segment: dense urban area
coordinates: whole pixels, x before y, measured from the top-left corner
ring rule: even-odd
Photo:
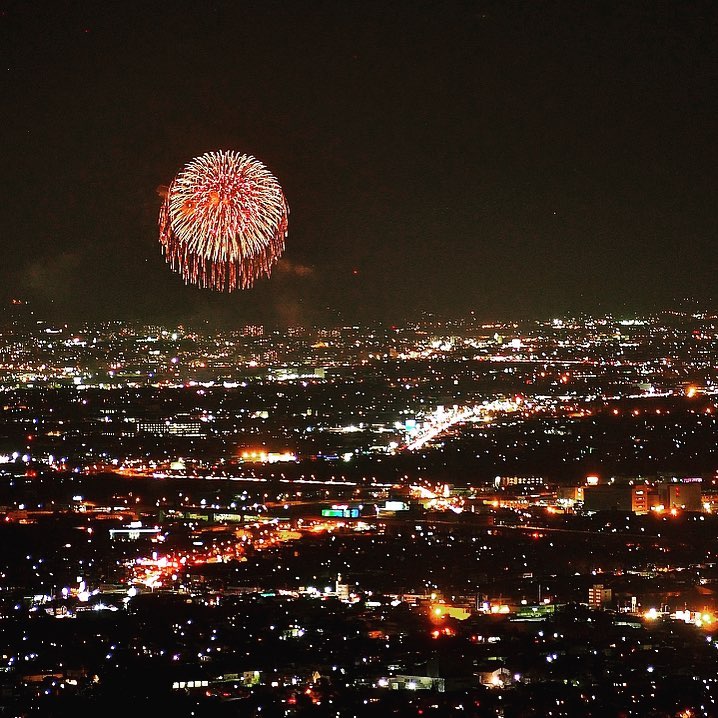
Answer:
[[[668,311],[649,316],[579,316],[515,322],[429,316],[399,326],[271,327],[250,324],[234,330],[115,322],[75,326],[47,321],[16,299],[0,315],[0,596],[0,707],[2,715],[55,716],[84,711],[211,716],[568,716],[718,716],[718,361],[718,316],[704,311]]]

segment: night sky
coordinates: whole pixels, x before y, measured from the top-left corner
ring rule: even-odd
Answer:
[[[546,316],[586,311],[640,312],[674,305],[679,297],[713,298],[717,264],[718,9],[715,2],[449,2],[339,0],[324,2],[39,2],[0,3],[0,183],[0,295],[20,297],[61,319],[134,318],[152,320],[296,323],[401,320],[424,311],[492,317]],[[157,237],[158,185],[166,184],[190,158],[213,149],[235,149],[261,158],[282,183],[292,211],[284,263],[252,290],[224,295],[185,286],[162,258]]]

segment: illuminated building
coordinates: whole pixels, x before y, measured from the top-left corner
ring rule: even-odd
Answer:
[[[542,486],[546,484],[546,478],[539,476],[528,476],[519,475],[517,476],[499,476],[495,477],[494,483],[496,487],[514,487],[525,488]]]
[[[612,589],[606,587],[602,584],[596,584],[588,589],[588,601],[589,607],[596,609],[600,609],[612,601]]]
[[[643,514],[653,510],[670,510],[701,511],[703,507],[701,499],[701,478],[673,479],[669,481],[653,482],[642,480],[634,485],[632,480],[624,480],[614,483],[584,487],[584,508],[588,511],[617,510]]]
[[[348,601],[350,596],[350,589],[349,584],[343,582],[341,574],[338,574],[337,579],[335,585],[335,591],[338,599],[342,601]]]
[[[557,503],[562,506],[568,507],[572,507],[577,503],[583,503],[584,499],[584,487],[580,486],[559,486],[557,489]]]
[[[670,509],[682,509],[688,511],[699,511],[702,509],[701,494],[701,479],[685,479],[678,481],[674,481],[661,485],[665,494],[665,506]]]
[[[379,687],[387,687],[393,690],[435,690],[442,693],[446,690],[444,679],[430,676],[408,675],[395,675],[388,679],[380,679],[378,683]]]
[[[264,337],[264,325],[245,325],[241,331],[241,336],[246,337]]]
[[[506,667],[501,667],[496,669],[482,670],[478,672],[479,684],[492,687],[502,687],[511,683],[513,678],[511,673]]]
[[[648,484],[641,484],[632,488],[631,503],[631,509],[634,513],[639,514],[647,513],[652,507],[660,504],[661,500],[660,496],[656,489]]]
[[[248,450],[242,452],[241,459],[246,462],[265,463],[271,464],[281,462],[292,462],[297,461],[297,455],[289,451],[279,452],[269,452],[262,450]]]
[[[138,422],[136,430],[138,434],[145,433],[156,435],[172,435],[184,437],[199,437],[203,436],[202,425],[200,421],[186,420],[168,420],[164,421],[150,421]]]

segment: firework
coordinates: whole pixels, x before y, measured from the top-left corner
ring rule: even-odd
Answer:
[[[159,217],[160,242],[166,259],[173,269],[181,274],[186,282],[221,291],[248,288],[260,277],[270,275],[274,265],[283,252],[288,226],[288,206],[278,181],[261,162],[253,157],[232,151],[208,152],[189,162],[176,176],[166,191]]]

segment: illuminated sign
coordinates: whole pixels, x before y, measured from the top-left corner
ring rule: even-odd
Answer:
[[[359,518],[359,508],[332,508],[330,509],[322,509],[321,512],[322,517],[333,518]]]

